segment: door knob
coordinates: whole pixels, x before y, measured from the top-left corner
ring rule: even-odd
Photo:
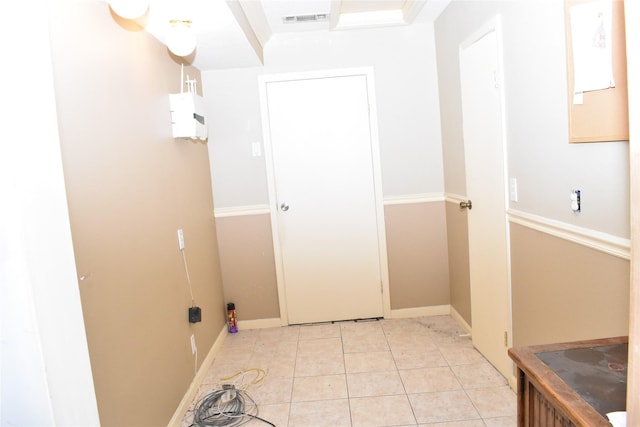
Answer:
[[[466,201],[461,201],[459,204],[460,208],[463,209],[467,209],[471,210],[472,208],[472,201],[470,200]]]
[[[289,210],[289,205],[285,203],[283,203],[280,205],[280,209],[285,212]]]

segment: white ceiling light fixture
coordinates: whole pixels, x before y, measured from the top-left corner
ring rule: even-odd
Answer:
[[[170,51],[177,56],[183,57],[192,53],[195,49],[197,42],[196,34],[191,27],[192,21],[188,20],[169,20],[170,26],[166,34],[166,44]]]
[[[149,0],[109,0],[108,2],[113,12],[119,16],[126,19],[132,20],[140,17],[145,14],[149,7]]]

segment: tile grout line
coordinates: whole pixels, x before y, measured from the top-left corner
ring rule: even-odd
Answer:
[[[483,384],[487,383],[486,387],[495,387],[489,383],[494,379],[483,376],[479,382],[475,382],[475,377],[469,379],[469,373],[463,370],[457,373],[454,368],[476,360],[468,354],[466,349],[461,353],[454,348],[456,344],[460,344],[463,349],[468,345],[467,340],[456,341],[456,331],[451,329],[449,325],[445,323],[425,323],[422,319],[418,319],[417,326],[421,325],[427,329],[420,328],[416,329],[410,328],[404,330],[402,323],[395,324],[389,323],[386,324],[384,319],[380,321],[380,330],[384,339],[385,350],[391,359],[392,365],[388,365],[393,371],[387,371],[377,364],[371,365],[364,359],[354,359],[351,361],[362,360],[358,364],[365,363],[366,366],[362,366],[355,371],[362,369],[364,373],[393,372],[399,379],[402,386],[403,395],[408,402],[415,425],[419,425],[416,413],[416,409],[409,398],[410,394],[408,393],[406,384],[401,375],[401,370],[398,364],[399,362],[392,349],[390,342],[391,336],[397,335],[400,340],[398,344],[404,346],[403,340],[406,334],[409,339],[407,343],[411,347],[406,351],[415,350],[417,354],[422,354],[431,350],[422,351],[423,346],[416,347],[412,342],[412,336],[416,334],[428,337],[433,344],[434,349],[439,357],[446,363],[443,367],[446,366],[452,373],[462,391],[475,411],[478,418],[473,418],[478,422],[482,423],[482,425],[488,425],[485,418],[481,414],[477,405],[471,398],[469,391],[485,387],[475,387],[472,385]],[[330,332],[328,335],[335,333],[339,334],[341,354],[339,356],[342,363],[342,371],[345,383],[348,409],[349,424],[354,426],[354,416],[351,403],[357,397],[351,395],[357,388],[358,382],[355,382],[356,388],[352,391],[349,382],[349,375],[347,371],[347,345],[351,351],[350,353],[365,353],[382,352],[377,343],[372,350],[370,344],[365,338],[362,347],[356,341],[348,341],[352,338],[356,340],[361,337],[367,338],[371,336],[372,332],[378,333],[378,329],[374,328],[370,332],[366,327],[363,331],[356,327],[352,330],[348,327],[344,329],[338,323],[336,332]],[[292,337],[295,339],[295,352],[291,367],[293,371],[286,370],[291,373],[291,387],[288,394],[288,402],[282,402],[288,404],[288,408],[277,409],[280,419],[289,426],[293,420],[294,410],[293,394],[300,353],[300,349],[302,333],[299,328],[297,335]],[[248,346],[250,351],[249,364],[258,356],[258,349],[261,348],[258,344],[262,335],[262,331],[254,336],[251,341],[247,341]],[[268,356],[261,362],[271,366],[279,359],[278,352]],[[314,340],[328,337],[325,334],[321,333],[316,336],[314,333],[304,334],[307,339]],[[387,396],[378,389],[375,394],[367,395],[363,397],[370,397]],[[463,383],[460,375],[470,381],[466,387]],[[452,346],[446,352],[450,357],[446,357],[443,349],[448,345]],[[227,351],[238,351],[231,346],[226,348]],[[287,374],[281,373],[277,378],[281,376],[286,377]],[[415,364],[408,359],[409,366]],[[280,337],[276,342],[281,342],[283,337]],[[486,361],[484,357],[478,363]],[[491,417],[492,418],[502,418],[503,416]],[[353,338],[349,333],[353,331]],[[501,395],[502,391],[496,395],[497,396]],[[474,392],[477,398],[478,392]],[[269,406],[259,404],[257,406]],[[322,376],[320,375],[308,375],[311,376]],[[323,400],[334,400],[332,399],[320,399]],[[344,414],[346,417],[347,413],[345,410]],[[484,380],[492,379],[488,382]],[[433,363],[430,359],[429,363]]]
[[[298,327],[298,334],[296,340],[296,353],[294,358],[293,367],[291,390],[289,396],[289,400],[288,404],[289,408],[287,416],[287,427],[289,424],[291,419],[293,408],[293,392],[295,383],[296,375],[296,370],[298,359],[299,352],[300,336],[300,330]]]
[[[345,351],[345,346],[344,339],[342,331],[342,327],[339,326],[341,345],[343,365],[345,378],[345,385],[347,393],[347,402],[349,413],[349,417],[350,425],[353,426],[353,415],[351,409],[351,398],[349,388],[349,384],[347,374],[346,364]]]
[[[388,335],[383,326],[382,328],[385,339],[385,341],[389,349],[393,363],[395,367],[395,372],[400,379],[404,392],[404,396],[406,399],[410,409],[416,425],[417,427],[419,424],[417,415],[415,411],[414,405],[412,405],[409,396],[409,394],[406,388],[405,382],[400,374],[400,370],[397,363],[396,358],[393,353],[391,346],[388,339],[389,333]]]

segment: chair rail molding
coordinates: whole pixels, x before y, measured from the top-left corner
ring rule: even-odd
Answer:
[[[605,233],[577,226],[560,221],[516,210],[507,210],[507,217],[510,223],[514,223],[588,247],[623,259],[630,260],[630,240]]]

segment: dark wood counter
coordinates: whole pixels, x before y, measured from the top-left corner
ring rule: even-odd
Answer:
[[[626,400],[626,382],[628,343],[628,337],[612,338],[566,343],[515,348],[509,349],[508,354],[517,365],[518,397],[518,426],[534,427],[587,427],[610,426],[605,414],[612,411],[625,410]]]

